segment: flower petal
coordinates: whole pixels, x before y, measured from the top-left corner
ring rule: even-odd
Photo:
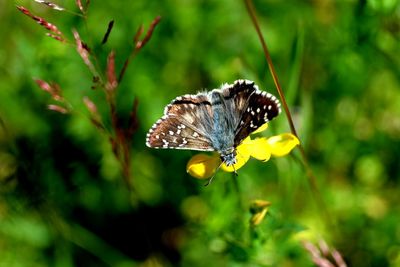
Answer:
[[[272,155],[278,157],[284,156],[290,153],[291,150],[295,147],[300,144],[300,142],[297,138],[297,137],[290,133],[285,133],[279,135],[270,137],[267,141],[270,146]]]
[[[255,139],[248,143],[247,145],[249,150],[252,157],[264,162],[269,160],[271,156],[271,148],[269,143],[268,142],[267,138],[255,138]]]
[[[191,158],[187,164],[186,171],[192,176],[199,179],[207,179],[211,177],[215,172],[220,164],[221,164],[221,160],[217,154],[212,155],[202,154],[197,154]]]
[[[236,149],[236,153],[237,153],[236,157],[237,163],[233,165],[229,166],[228,166],[224,163],[220,166],[223,171],[229,172],[233,172],[239,169],[244,166],[249,159],[250,157],[250,151],[248,146],[252,141],[250,137],[247,137]]]
[[[256,130],[255,131],[250,134],[253,134],[260,133],[264,131],[268,128],[268,123],[266,123],[264,124]]]

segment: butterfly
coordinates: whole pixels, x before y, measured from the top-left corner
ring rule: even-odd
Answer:
[[[222,162],[229,166],[233,165],[237,162],[236,155],[237,155],[236,148],[243,140],[260,127],[274,118],[281,112],[280,103],[276,97],[269,93],[259,90],[257,85],[253,81],[247,80],[237,80],[232,84],[223,84],[220,88],[207,92],[203,92],[193,95],[188,94],[176,97],[170,104],[165,107],[163,116],[152,126],[147,135],[146,140],[146,145],[151,148],[180,149],[203,151],[218,151]]]

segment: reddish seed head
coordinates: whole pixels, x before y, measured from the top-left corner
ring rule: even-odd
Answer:
[[[50,84],[45,81],[38,79],[34,79],[41,89],[51,94],[52,98],[57,101],[62,101],[63,99],[63,97],[61,95],[61,89],[59,85],[55,83],[52,83]]]
[[[81,12],[84,13],[85,13],[85,12],[87,9],[90,3],[90,0],[86,0],[86,3],[83,5],[81,0],[76,0],[76,4]]]
[[[42,80],[38,79],[34,79],[34,81],[38,84],[40,88],[47,92],[51,93],[51,88],[50,84]]]
[[[47,106],[48,109],[54,111],[64,114],[67,114],[68,112],[68,110],[66,108],[56,105],[51,104]]]
[[[115,67],[115,52],[113,51],[111,51],[107,59],[107,84],[106,88],[111,91],[115,89],[117,87],[118,83],[116,78]]]
[[[94,115],[97,115],[97,108],[96,106],[89,98],[85,96],[83,99],[84,103],[90,112],[91,113]]]
[[[58,5],[54,3],[48,1],[40,0],[35,0],[35,2],[43,4],[55,10],[61,11],[65,10],[65,9]]]
[[[64,40],[62,32],[54,25],[46,21],[45,19],[38,16],[33,15],[29,10],[22,6],[17,6],[17,9],[37,22],[37,23],[45,28],[57,36],[61,36],[59,37]]]
[[[90,50],[86,44],[82,42],[81,37],[80,39],[79,33],[75,30],[73,30],[73,34],[76,41],[77,49],[78,52],[81,57],[84,61],[87,66],[92,67],[92,64],[89,58]]]
[[[65,42],[65,39],[62,37],[61,36],[50,33],[46,33],[46,35],[52,38],[61,42]]]

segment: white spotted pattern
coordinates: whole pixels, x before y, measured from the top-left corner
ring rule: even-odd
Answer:
[[[216,151],[220,153],[222,161],[229,166],[236,162],[236,147],[247,137],[262,125],[275,117],[281,112],[279,100],[274,96],[266,91],[262,91],[251,80],[238,80],[231,84],[223,83],[220,88],[195,94],[188,94],[176,97],[171,103],[164,108],[164,114],[151,128],[148,132],[146,138],[146,145],[155,148],[173,148],[206,151]],[[214,118],[218,118],[222,122],[227,122],[227,124],[215,124],[220,122]],[[227,154],[226,151],[232,151]]]

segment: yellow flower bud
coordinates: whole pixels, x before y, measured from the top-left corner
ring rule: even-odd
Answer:
[[[263,200],[256,200],[254,201],[253,201],[250,207],[250,212],[253,214],[251,218],[250,219],[250,224],[253,228],[254,227],[260,224],[264,218],[267,213],[268,209],[271,204],[271,202]]]

